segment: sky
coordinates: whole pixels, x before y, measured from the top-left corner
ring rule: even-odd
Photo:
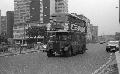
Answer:
[[[118,6],[119,6],[119,0],[68,0],[68,9],[69,13],[74,13],[81,14],[85,15],[88,19],[90,19],[91,24],[92,24],[96,26],[98,26],[98,35],[112,35],[110,34],[114,35],[116,31],[117,32],[120,32],[119,16],[119,9],[115,7]],[[10,11],[14,10],[14,0],[1,0],[0,5],[0,7],[2,15],[6,15],[6,11]]]

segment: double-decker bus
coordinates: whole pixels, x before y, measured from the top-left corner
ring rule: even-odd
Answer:
[[[48,35],[47,50],[46,48],[47,56],[49,57],[57,55],[66,56],[70,56],[75,55],[79,53],[83,53],[82,54],[87,50],[86,47],[86,31],[87,33],[86,23],[85,21],[74,15],[68,13],[65,13],[61,14],[53,14],[51,17],[51,25],[49,30],[47,31]]]

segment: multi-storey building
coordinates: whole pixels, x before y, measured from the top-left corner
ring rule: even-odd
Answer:
[[[1,16],[1,33],[3,33],[5,35],[7,32],[7,22],[6,24],[7,21],[6,16]]]
[[[9,38],[13,38],[13,31],[14,19],[14,11],[7,11],[6,15],[7,13],[7,37]]]
[[[68,11],[68,1],[66,0],[14,0],[14,8],[15,12],[14,13],[15,17],[14,15],[15,20],[14,20],[16,25],[18,23],[23,23],[24,21],[25,19],[25,21],[34,22],[47,23],[49,22],[49,18],[51,14],[56,13],[67,13]]]
[[[26,38],[25,35],[25,29],[34,24],[35,26],[35,24],[37,25],[46,24],[50,22],[50,15],[54,14],[55,13],[64,13],[68,12],[67,1],[68,0],[14,0],[14,24],[15,28],[13,28],[14,32],[14,39],[22,39]]]
[[[119,24],[120,22],[120,0],[119,1]]]
[[[1,9],[0,11],[0,35],[1,33]]]
[[[13,27],[14,33],[14,39],[20,40],[24,40],[26,38],[25,35],[25,31],[29,24],[30,25],[34,23],[37,25],[36,23],[47,23],[49,22],[50,12],[50,1],[48,0],[14,0],[14,12],[15,10],[14,15],[14,29]]]
[[[55,12],[58,13],[68,13],[68,0],[55,0]]]
[[[50,21],[48,20],[50,16],[50,0],[15,0],[14,3],[15,17],[14,15],[15,19],[15,24],[19,23],[23,23],[25,21],[34,23],[33,22],[45,23],[48,23]]]

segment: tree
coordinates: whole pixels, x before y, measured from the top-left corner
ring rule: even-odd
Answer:
[[[33,27],[29,27],[26,31],[26,35],[30,38],[31,37],[33,37],[33,39],[37,40],[37,37],[40,36],[44,36],[45,38],[46,34],[46,28],[47,30],[46,26],[40,26],[42,27],[36,26],[31,26]],[[36,42],[37,42],[37,41],[36,40]]]

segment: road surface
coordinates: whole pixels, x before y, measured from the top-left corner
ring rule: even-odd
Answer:
[[[0,58],[0,74],[91,74],[97,69],[109,60],[108,58],[110,57],[110,53],[107,53],[105,50],[105,44],[88,44],[87,47],[88,49],[86,53],[77,55],[72,57],[51,57],[49,58],[47,57],[45,52],[33,53],[19,55],[15,56],[1,57]]]

